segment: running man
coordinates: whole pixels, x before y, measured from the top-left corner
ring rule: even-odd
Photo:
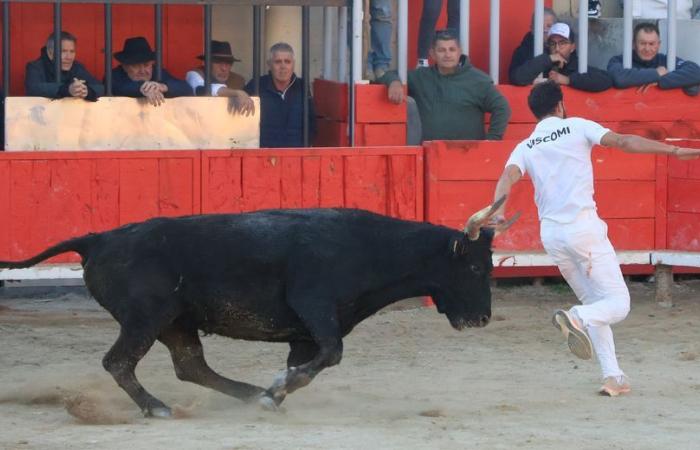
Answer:
[[[582,304],[567,310],[557,310],[552,319],[554,324],[564,335],[572,352],[581,359],[590,359],[594,349],[602,370],[603,384],[598,392],[604,395],[615,396],[631,391],[628,379],[618,364],[611,325],[623,320],[629,312],[630,298],[615,252],[607,237],[607,225],[598,217],[593,197],[594,189],[591,150],[594,145],[613,147],[629,153],[652,153],[669,154],[682,159],[692,159],[700,156],[700,149],[681,148],[633,135],[617,134],[595,122],[580,118],[567,118],[561,88],[554,81],[547,81],[533,87],[528,98],[528,105],[538,120],[534,132],[514,149],[497,184],[494,196],[497,199],[510,192],[511,188],[524,174],[529,173],[535,188],[535,199],[541,224],[540,233],[545,250],[557,264],[561,273]],[[505,203],[498,212],[495,221],[502,222],[505,213]]]

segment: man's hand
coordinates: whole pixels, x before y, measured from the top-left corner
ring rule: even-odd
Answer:
[[[658,85],[658,83],[650,83],[641,86],[637,89],[637,93],[645,94],[650,88]]]
[[[239,90],[235,90],[229,95],[228,108],[228,112],[232,114],[240,114],[247,116],[254,115],[255,111],[255,106],[253,101],[246,92]]]
[[[676,157],[681,160],[688,160],[697,159],[700,155],[700,149],[696,148],[692,148],[674,147],[672,153]]]
[[[564,65],[566,65],[568,61],[560,55],[557,53],[553,53],[549,55],[553,65],[557,66],[560,69],[564,67]]]
[[[669,73],[667,68],[663,66],[660,66],[656,68],[656,70],[659,75],[659,76],[663,76]]]
[[[159,106],[164,103],[165,98],[163,93],[168,91],[167,85],[153,81],[147,81],[142,84],[140,91],[148,101],[148,103],[154,106]]]
[[[403,86],[400,81],[396,80],[391,83],[388,88],[388,97],[389,101],[395,104],[399,104],[403,102],[405,97],[404,90]]]
[[[570,83],[570,78],[558,72],[554,71],[550,71],[548,74],[548,78],[551,80],[555,81],[557,84],[562,85],[569,85]]]
[[[69,93],[72,97],[81,98],[85,98],[88,94],[88,90],[84,80],[79,80],[81,79],[74,78],[72,83],[70,84],[68,89]]]

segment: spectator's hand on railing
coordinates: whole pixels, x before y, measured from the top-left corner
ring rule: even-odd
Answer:
[[[663,76],[669,73],[667,68],[663,66],[660,66],[656,68],[656,70],[659,75],[659,76]]]
[[[228,104],[228,112],[232,114],[240,114],[246,116],[255,115],[255,105],[252,99],[248,95],[247,93],[241,90],[235,90],[229,95]]]
[[[389,101],[395,104],[399,104],[403,102],[405,97],[404,90],[403,86],[400,81],[392,81],[388,88],[388,97]]]
[[[550,71],[548,75],[549,79],[554,81],[560,85],[569,85],[570,83],[570,78],[567,76],[555,71]]]
[[[72,97],[81,98],[85,98],[88,94],[88,90],[84,80],[79,80],[81,79],[74,78],[72,83],[70,84],[68,89],[69,93]]]
[[[672,154],[681,160],[688,160],[697,159],[700,155],[700,148],[692,148],[674,147]]]
[[[164,103],[165,98],[164,96],[164,92],[167,92],[167,85],[160,83],[152,81],[147,81],[142,84],[140,90],[141,92],[147,100],[149,104],[155,106],[159,106]]]
[[[643,94],[647,92],[650,88],[658,85],[658,83],[651,83],[640,86],[637,90],[637,93]]]

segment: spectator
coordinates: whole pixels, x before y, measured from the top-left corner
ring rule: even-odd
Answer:
[[[510,109],[506,100],[495,87],[490,77],[470,64],[466,55],[462,55],[457,35],[450,30],[443,30],[435,33],[429,56],[437,63],[431,67],[420,67],[408,73],[408,94],[415,99],[422,124],[422,140],[442,139],[447,140],[478,140],[482,139],[499,140],[503,137],[510,115]],[[388,92],[389,100],[395,103],[401,103],[404,99],[404,90],[396,72],[389,72],[381,81],[389,87]],[[488,132],[484,130],[484,112],[492,113]]]
[[[211,74],[210,95],[229,97],[232,102],[231,107],[232,111],[239,111],[247,115],[255,112],[253,102],[244,90],[246,80],[240,75],[231,71],[233,63],[240,60],[234,57],[229,42],[213,40],[211,44]],[[186,80],[193,90],[194,94],[200,96],[208,95],[204,88],[205,67],[201,66],[186,73]],[[196,58],[204,60],[206,55],[202,54]]]
[[[30,62],[26,65],[25,82],[25,91],[27,96],[40,96],[54,99],[68,97],[80,98],[91,101],[96,101],[98,97],[104,94],[104,87],[87,70],[82,64],[75,60],[76,56],[76,37],[63,30],[60,35],[61,39],[61,69],[60,80],[56,78],[54,59],[54,33],[48,36],[45,47],[41,47],[39,59]]]
[[[512,80],[516,79],[515,72],[520,66],[534,58],[534,14],[532,15],[530,31],[526,33],[521,42],[514,52],[512,56],[509,68],[509,78],[511,85],[516,83]],[[552,25],[558,21],[556,14],[551,8],[545,7],[543,21],[543,42],[545,45],[544,49],[546,53],[546,45],[549,35],[549,31]]]
[[[418,46],[418,67],[429,67],[428,57],[431,46],[431,37],[434,33],[436,24],[441,12],[443,4],[443,0],[423,0],[422,12],[420,21],[417,48]],[[447,0],[447,29],[452,30],[459,38],[460,16],[460,0]]]
[[[125,39],[123,50],[113,55],[121,64],[112,70],[112,89],[114,95],[139,98],[144,96],[151,105],[158,106],[163,103],[165,98],[192,95],[192,89],[185,81],[174,78],[163,68],[161,80],[153,80],[153,67],[156,55],[144,37],[134,37]]]
[[[275,43],[270,49],[267,62],[269,70],[268,74],[261,77],[259,81],[259,90],[261,115],[260,124],[260,147],[304,147],[303,130],[304,80],[297,77],[294,72],[295,61],[294,52],[290,45],[283,42]],[[309,132],[310,138],[315,132],[316,126],[312,99],[308,98]],[[254,96],[254,79],[245,86],[246,93]]]
[[[609,89],[612,85],[612,79],[605,71],[589,66],[586,73],[578,73],[578,57],[575,50],[574,33],[567,24],[559,22],[552,25],[547,42],[549,51],[531,59],[518,67],[511,75],[511,83],[522,86],[532,84],[541,72],[544,77],[552,80],[561,85],[567,85],[576,89],[593,92],[597,92]]]
[[[391,50],[392,24],[392,0],[370,0],[369,4],[370,10],[370,38],[371,50],[368,55],[368,65],[373,71],[375,79],[381,78],[389,68],[392,59]],[[348,27],[348,31],[351,31],[351,27]]]
[[[696,96],[700,91],[700,68],[695,62],[685,61],[680,58],[676,58],[676,69],[672,71],[667,70],[667,58],[665,54],[659,53],[660,41],[659,29],[654,23],[640,23],[634,27],[633,43],[632,67],[628,69],[623,68],[622,55],[612,57],[608,63],[608,71],[612,77],[615,87],[620,88],[625,88],[633,86],[642,86],[642,91],[646,90],[649,86],[656,85],[661,89],[682,88],[687,95]]]

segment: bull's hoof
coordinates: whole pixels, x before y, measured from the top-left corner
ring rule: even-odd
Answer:
[[[281,407],[276,403],[274,399],[267,395],[263,395],[258,399],[258,403],[263,410],[275,412],[279,412]]]
[[[163,418],[167,419],[172,418],[172,413],[171,409],[166,406],[160,406],[158,407],[154,407],[147,409],[149,410],[144,411],[144,415],[147,417]]]

